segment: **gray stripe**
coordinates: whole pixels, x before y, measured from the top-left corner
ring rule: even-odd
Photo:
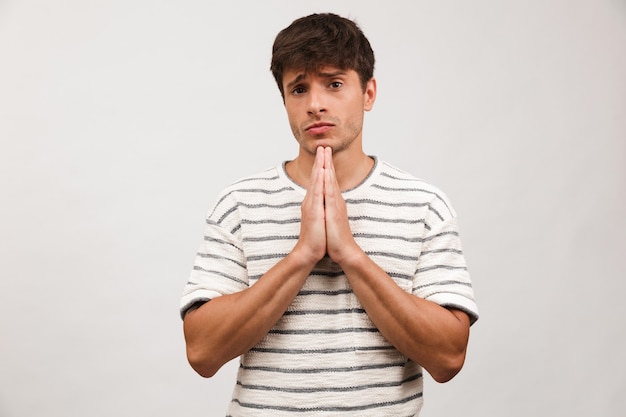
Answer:
[[[336,278],[345,275],[343,271],[341,269],[333,271],[325,270],[315,269],[308,275],[311,277],[332,278]],[[256,280],[260,279],[263,275],[254,275],[256,276],[251,276],[250,279],[254,279]]]
[[[351,314],[365,314],[365,310],[361,308],[350,308],[352,309],[347,309],[325,310],[321,309],[317,310],[296,310],[292,311],[288,310],[282,315],[328,315]]]
[[[411,261],[417,261],[418,257],[404,255],[395,253],[387,252],[371,252],[369,251],[365,253],[369,256],[382,256],[387,257],[404,260]]]
[[[217,220],[217,224],[221,225],[225,218],[232,213],[237,210],[237,206],[234,206],[228,210]]]
[[[425,242],[435,239],[448,235],[459,236],[459,233],[455,231],[447,231],[449,232],[444,232],[428,237],[422,240]]]
[[[433,283],[418,286],[413,289],[415,289],[419,290],[420,289],[426,288],[434,286],[453,285],[463,285],[469,287],[472,285],[468,282],[463,282],[455,280],[448,280],[446,281],[440,281]]]
[[[214,209],[210,216],[212,217],[216,209],[221,205],[223,201],[229,197],[234,193],[239,193],[243,192],[269,194],[267,195],[273,194],[277,194],[286,191],[293,190],[289,187],[284,187],[279,189],[273,190],[268,190],[255,188],[247,189],[241,189],[233,190],[222,196],[219,200],[215,205]],[[250,179],[255,181],[256,179]]]
[[[271,236],[255,237],[244,237],[243,240],[245,242],[262,242],[280,240],[296,240],[300,237],[297,235],[287,235],[283,236],[279,235],[269,235]]]
[[[395,278],[407,280],[412,280],[414,276],[410,275],[403,274],[397,273],[389,272],[387,273],[390,277]]]
[[[208,236],[204,236],[204,240],[208,242],[210,242],[228,245],[233,247],[240,251],[241,252],[243,252],[243,250],[239,247],[231,242],[223,240],[224,239],[219,239]]]
[[[374,239],[400,240],[410,242],[421,242],[425,239],[418,237],[412,237],[412,238],[395,235],[386,235],[366,233],[354,233],[353,235],[355,238]]]
[[[221,227],[221,223],[219,223],[216,221],[214,221],[207,217],[206,222],[207,224],[214,225],[220,227]],[[241,228],[241,224],[237,224],[230,232],[231,235],[233,235]],[[223,221],[224,217],[228,214],[226,214],[220,218],[219,222]],[[231,209],[228,213],[229,214],[235,209]]]
[[[401,386],[409,382],[412,382],[422,378],[423,374],[421,372],[417,374],[400,381],[396,381],[358,385],[354,385],[343,387],[308,388],[308,387],[297,388],[287,387],[276,387],[261,385],[244,384],[240,381],[237,381],[237,385],[241,386],[244,389],[262,391],[284,392],[295,393],[307,393],[330,392],[353,392],[376,388],[397,387]]]
[[[223,273],[219,271],[211,270],[206,269],[196,265],[192,269],[223,277],[228,279],[245,285],[248,286],[248,283],[236,277]],[[189,282],[188,284],[190,283],[196,285],[198,285],[198,283],[193,282]]]
[[[435,209],[431,205],[431,204],[426,202],[422,203],[402,202],[384,202],[379,200],[367,199],[347,199],[345,203],[354,204],[370,204],[379,206],[396,207],[426,207],[436,215],[442,221],[444,220],[440,213]]]
[[[256,181],[270,181],[279,179],[279,178],[278,174],[270,177],[259,177],[245,178],[235,182],[233,185],[240,184],[247,182]],[[272,168],[268,170],[266,171],[271,171],[274,169]]]
[[[282,204],[277,205],[267,204],[249,204],[241,203],[241,202],[236,205],[252,209],[263,208],[282,209],[297,206],[301,206],[302,202],[290,202]]]
[[[400,362],[394,362],[345,367],[319,368],[286,368],[263,366],[249,366],[239,365],[242,369],[254,371],[259,371],[275,373],[298,374],[315,374],[331,372],[332,373],[348,373],[380,369],[403,367],[407,364],[404,360]]]
[[[250,220],[243,219],[241,223],[244,224],[289,224],[300,223],[300,219],[298,218],[293,218],[291,219],[278,220],[272,219]]]
[[[310,276],[316,276],[326,278],[335,278],[346,274],[342,271],[336,272],[321,272],[311,273]],[[390,272],[386,273],[391,277],[400,279],[409,280],[413,280],[413,275],[408,275],[399,273]],[[255,276],[251,276],[249,280],[259,280],[263,275],[257,275]],[[322,295],[335,295],[334,291],[327,293],[322,293]],[[309,295],[305,290],[298,295]],[[336,293],[337,295],[342,293],[341,291]],[[347,293],[353,291],[349,290],[346,290]]]
[[[372,184],[372,188],[373,187],[386,191],[396,192],[399,191],[413,191],[426,193],[435,196],[438,200],[442,202],[448,210],[450,215],[452,215],[450,208],[443,198],[437,193],[432,191],[421,188],[401,188],[387,187],[377,184]],[[381,175],[385,175],[391,178],[394,178],[382,172]]]
[[[285,191],[293,191],[293,187],[284,187],[274,190],[270,190],[261,188],[239,189],[235,191],[238,193],[259,193],[269,195],[281,193]]]
[[[204,258],[210,259],[214,259],[228,261],[232,263],[234,263],[242,268],[246,269],[246,265],[236,260],[235,260],[218,255],[201,253],[197,253],[197,256]]]
[[[255,347],[249,350],[254,352],[263,353],[285,354],[294,355],[319,354],[328,354],[352,352],[374,351],[385,350],[395,350],[394,346],[386,345],[381,346],[353,346],[342,348],[305,349],[270,348],[265,348]]]
[[[387,223],[399,223],[412,224],[423,223],[425,228],[428,230],[431,230],[431,227],[426,223],[424,219],[419,219],[415,220],[411,219],[390,219],[368,216],[349,216],[349,220],[353,221],[364,220],[376,222]]]
[[[427,267],[423,268],[419,268],[416,270],[416,274],[426,272],[437,269],[458,270],[467,270],[467,267],[463,266],[462,267],[445,265],[434,265]]]
[[[341,270],[334,271],[322,270],[315,270],[309,275],[311,276],[315,276],[327,278],[334,278],[345,275],[345,273]]]
[[[309,277],[315,276],[319,278],[328,278],[330,279],[339,277],[345,275],[342,271],[332,272],[334,271],[320,271],[316,272],[310,272]],[[263,275],[252,275],[251,277],[250,275],[250,280],[257,281],[263,277]]]
[[[455,253],[461,255],[464,253],[460,250],[456,249],[438,249],[436,250],[425,251],[421,252],[421,255],[431,254],[442,253],[450,252],[451,253]]]
[[[438,294],[454,294],[469,300],[473,302],[475,302],[475,300],[471,297],[469,297],[465,294],[454,291],[437,291],[426,295],[423,297],[426,299]]]
[[[269,332],[270,334],[293,335],[299,335],[322,334],[334,334],[357,333],[374,333],[378,332],[378,328],[342,328],[338,329],[320,329],[292,330],[274,329]]]
[[[335,278],[346,275],[343,271],[338,271],[334,272],[328,271],[316,271],[318,272],[313,272],[309,275],[310,277],[314,276],[324,278]],[[390,272],[386,272],[390,277],[395,278],[409,280],[413,280],[413,275],[409,275],[398,273]],[[249,276],[249,280],[258,280],[264,275]],[[305,291],[299,294],[302,295],[307,295]],[[333,295],[331,292],[327,295]]]
[[[314,412],[312,411],[321,412],[343,412],[358,411],[403,404],[422,397],[422,393],[420,392],[399,400],[376,403],[358,406],[343,406],[325,407],[303,408],[284,406],[273,406],[265,404],[244,403],[239,401],[238,399],[234,399],[231,401],[238,404],[244,408],[250,408],[268,410],[274,410],[292,412]]]
[[[309,278],[314,276],[320,278],[336,278],[342,276],[346,275],[345,274],[342,270],[336,271],[330,271],[314,270],[309,274]],[[256,280],[260,279],[263,275],[257,275],[253,276],[249,276],[251,280]]]
[[[397,177],[390,174],[384,171],[381,171],[380,176],[382,176],[396,180],[410,182],[423,182],[423,181],[413,177],[408,178],[404,177]],[[393,169],[397,172],[404,174],[406,174],[407,173],[398,170],[398,169],[387,164],[385,164],[388,168]]]
[[[338,290],[334,291],[326,290],[301,290],[298,294],[298,296],[321,295],[332,296],[350,294],[354,292],[350,289],[345,289],[343,290]]]
[[[271,259],[280,258],[280,259],[284,258],[289,254],[283,253],[272,253],[270,254],[265,254],[259,255],[249,256],[246,258],[248,262],[254,261]]]

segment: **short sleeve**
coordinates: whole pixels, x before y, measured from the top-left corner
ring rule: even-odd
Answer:
[[[183,318],[188,309],[197,303],[204,302],[223,295],[242,291],[248,287],[248,278],[244,255],[240,238],[237,232],[239,228],[238,218],[235,213],[237,208],[236,202],[228,194],[222,197],[206,217],[206,225],[203,238],[195,258],[194,265],[183,291],[180,304],[180,313]]]
[[[430,214],[427,220],[430,229],[424,238],[416,272],[414,277],[413,294],[448,308],[454,308],[466,312],[469,316],[472,325],[478,318],[478,311],[474,296],[473,288],[463,252],[459,234],[456,214],[445,196],[440,192],[435,195],[430,206]]]

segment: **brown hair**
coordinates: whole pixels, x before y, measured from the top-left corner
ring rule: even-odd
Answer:
[[[358,74],[364,92],[367,83],[373,76],[375,60],[373,51],[368,40],[355,22],[331,13],[315,14],[300,18],[294,21],[277,35],[273,45],[270,69],[284,99],[283,75],[286,70],[294,70],[315,71],[321,66],[327,65],[336,67],[340,69],[354,69]]]

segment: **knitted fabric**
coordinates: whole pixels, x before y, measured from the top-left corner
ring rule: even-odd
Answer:
[[[230,416],[417,416],[422,405],[423,376],[421,367],[397,351],[377,330],[358,301],[340,267],[326,256],[316,265],[298,295],[273,329],[253,348],[241,357],[237,380],[228,412]],[[455,213],[446,196],[435,187],[377,159],[374,169],[361,185],[344,193],[352,232],[359,246],[405,291],[444,306],[465,311],[473,323],[478,317],[471,284],[461,247]],[[181,299],[181,315],[195,303],[246,289],[260,279],[266,271],[288,254],[298,240],[300,225],[300,206],[306,191],[287,176],[283,164],[237,182],[224,190],[207,216],[205,236],[197,255],[194,267]]]

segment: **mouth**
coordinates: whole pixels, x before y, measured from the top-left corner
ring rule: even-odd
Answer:
[[[319,135],[325,133],[335,126],[331,123],[323,122],[318,122],[313,124],[312,124],[305,127],[305,131],[313,135]]]

